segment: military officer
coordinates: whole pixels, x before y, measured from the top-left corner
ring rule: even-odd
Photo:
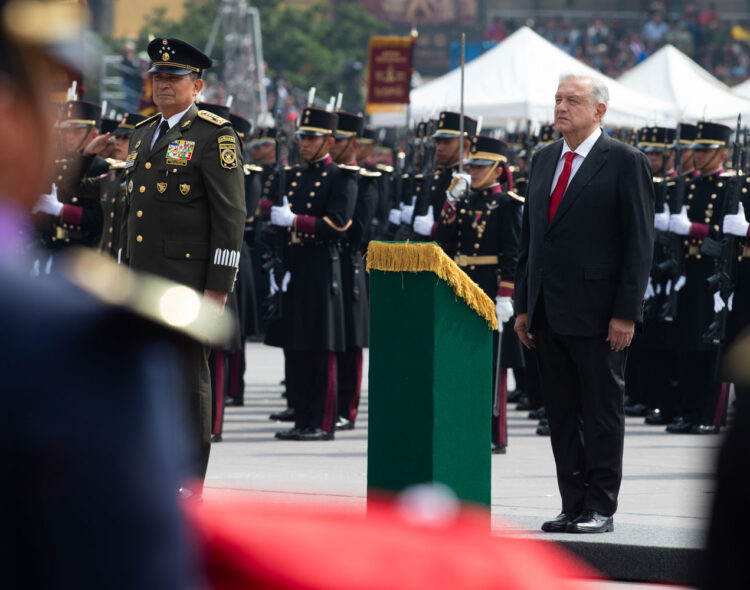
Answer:
[[[512,192],[503,192],[499,179],[507,174],[509,149],[505,142],[491,137],[477,136],[472,139],[469,166],[472,191],[457,199],[448,194],[435,229],[431,232],[447,249],[456,251],[456,262],[483,290],[489,297],[495,300],[499,325],[512,334],[512,328],[507,324],[513,315],[512,298],[520,235],[523,198]],[[504,377],[502,352],[507,357],[520,357],[520,342],[516,339],[505,341],[505,337],[496,332],[493,337],[494,359],[498,359],[498,349],[501,351],[500,363],[493,363],[493,380],[495,387],[493,398],[493,423],[492,434],[493,452],[503,452],[507,444],[507,431],[504,416],[506,402]],[[429,217],[423,216],[415,219],[415,230],[427,236]],[[501,350],[516,346],[517,351]]]
[[[119,260],[122,254],[126,212],[126,198],[124,172],[130,137],[136,124],[145,119],[143,115],[132,113],[126,113],[113,131],[97,137],[86,146],[81,153],[72,156],[59,182],[58,198],[66,204],[62,205],[61,219],[83,219],[86,209],[78,202],[99,201],[103,217],[102,233],[97,249]],[[95,158],[108,149],[111,144],[115,145],[112,158],[108,158],[109,169],[107,173],[96,177],[85,177],[86,172]]]
[[[336,353],[345,351],[346,337],[344,320],[340,244],[351,226],[357,193],[357,168],[337,166],[328,153],[335,143],[334,136],[339,118],[333,113],[309,107],[302,111],[298,130],[300,155],[305,165],[288,173],[288,188],[283,205],[271,209],[271,224],[287,229],[287,247],[284,255],[287,272],[278,288],[283,292],[283,314],[279,329],[288,364],[286,388],[294,411],[295,428],[276,433],[276,437],[285,440],[333,440],[337,412],[336,391]]]
[[[77,195],[67,193],[63,196],[57,194],[57,186],[69,172],[72,166],[80,167],[80,153],[99,136],[98,130],[101,123],[101,105],[86,101],[73,100],[65,103],[58,126],[63,153],[55,161],[55,180],[51,191],[41,196],[34,208],[39,239],[44,246],[56,251],[69,245],[96,246],[99,242],[102,231],[102,210],[98,199],[88,199],[79,203]],[[88,177],[97,177],[108,172],[109,165],[101,155],[97,155],[92,159],[87,159],[88,167],[82,172]],[[107,145],[108,149],[102,152],[105,157],[110,155],[113,145]],[[62,205],[75,205],[66,208]]]
[[[669,433],[718,434],[726,401],[726,388],[717,374],[719,350],[715,345],[704,341],[703,337],[714,315],[714,296],[706,286],[706,279],[714,273],[714,260],[701,254],[701,245],[704,237],[718,238],[721,227],[721,211],[727,188],[727,178],[723,173],[723,163],[726,157],[729,138],[732,130],[725,125],[699,121],[696,140],[693,145],[695,165],[700,174],[687,185],[686,202],[679,212],[670,214],[668,231],[684,237],[684,275],[673,288],[678,289],[675,336],[680,356],[680,415],[666,428]]]
[[[351,168],[358,168],[358,193],[351,226],[346,230],[341,246],[342,283],[346,337],[346,350],[337,354],[338,398],[337,430],[354,429],[361,391],[362,369],[362,349],[367,346],[369,316],[368,295],[363,257],[363,249],[367,246],[366,237],[376,209],[378,197],[377,181],[382,174],[358,167],[355,158],[358,148],[358,141],[364,129],[364,117],[339,111],[334,145],[331,154],[337,164]]]
[[[126,175],[129,212],[128,217],[127,256],[131,267],[173,280],[203,293],[220,307],[224,306],[233,287],[238,267],[245,220],[244,182],[241,147],[229,121],[196,107],[193,100],[203,88],[202,72],[212,65],[212,60],[186,42],[172,38],[156,38],[149,45],[154,102],[161,112],[137,125],[131,138],[130,151],[126,159]],[[200,448],[200,460],[193,471],[199,479],[205,476],[210,448],[211,397],[207,347],[196,345],[190,368],[190,401],[195,423],[195,439]]]
[[[470,141],[476,132],[477,122],[472,118],[465,116],[463,124],[464,136],[460,138],[460,121],[461,117],[459,113],[445,111],[440,114],[437,124],[437,129],[432,135],[435,145],[435,170],[431,171],[432,177],[426,179],[426,183],[420,198],[416,203],[413,214],[418,215],[441,212],[449,189],[457,196],[468,189],[470,182],[467,176],[463,171],[463,162],[459,162],[460,152],[460,142],[463,141],[463,153],[468,154],[471,145]],[[415,230],[413,240],[422,241],[429,239],[428,235],[419,234]],[[404,219],[410,219],[411,210],[404,206]]]

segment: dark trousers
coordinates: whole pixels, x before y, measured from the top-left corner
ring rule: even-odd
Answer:
[[[195,445],[192,465],[190,469],[191,475],[201,481],[205,478],[210,452],[210,445],[212,408],[211,379],[209,365],[209,358],[210,348],[200,343],[186,340],[181,346],[185,361],[185,370],[190,424],[185,430]]]
[[[625,424],[623,408],[627,351],[613,352],[604,337],[575,337],[558,334],[551,329],[542,311],[535,322],[534,333],[540,371],[542,390],[550,428],[552,447],[556,465],[558,485],[562,499],[562,511],[574,515],[583,510],[593,510],[605,515],[613,515],[617,508],[617,499],[621,482]]]
[[[328,432],[333,432],[337,410],[337,384],[336,353],[327,351],[294,351],[286,350],[287,368],[287,394],[290,404],[295,410],[295,427],[299,429],[320,428]]]
[[[361,393],[362,369],[362,348],[358,347],[353,347],[352,349],[345,352],[336,353],[337,359],[338,393],[338,415],[345,418],[354,423],[356,420]]]
[[[221,435],[223,430],[224,408],[224,401],[226,389],[227,357],[224,350],[220,349],[213,349],[209,358],[209,365],[211,369],[212,416],[212,424],[211,435]]]
[[[541,383],[538,362],[538,357],[536,349],[527,349],[524,347],[523,352],[525,364],[524,389],[531,404],[534,409],[542,407],[544,403],[542,398]]]
[[[718,374],[719,351],[692,351],[682,353],[680,361],[681,414],[688,423],[699,424],[720,426],[723,422],[726,403],[726,385],[720,382]]]

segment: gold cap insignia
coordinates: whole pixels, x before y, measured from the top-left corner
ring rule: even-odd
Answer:
[[[168,52],[164,52],[162,55],[162,60],[165,61],[169,61],[170,57],[170,55]]]

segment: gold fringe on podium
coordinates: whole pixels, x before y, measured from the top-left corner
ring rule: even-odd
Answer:
[[[468,306],[484,319],[493,330],[497,330],[498,326],[494,303],[443,251],[436,243],[373,242],[368,245],[367,262],[366,268],[369,273],[371,269],[388,272],[432,272],[449,285],[456,295],[465,301]]]

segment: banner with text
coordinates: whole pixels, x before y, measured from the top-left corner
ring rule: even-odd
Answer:
[[[404,112],[404,105],[409,103],[412,69],[412,56],[415,39],[411,37],[380,36],[370,38],[368,66],[368,83],[366,113]]]

